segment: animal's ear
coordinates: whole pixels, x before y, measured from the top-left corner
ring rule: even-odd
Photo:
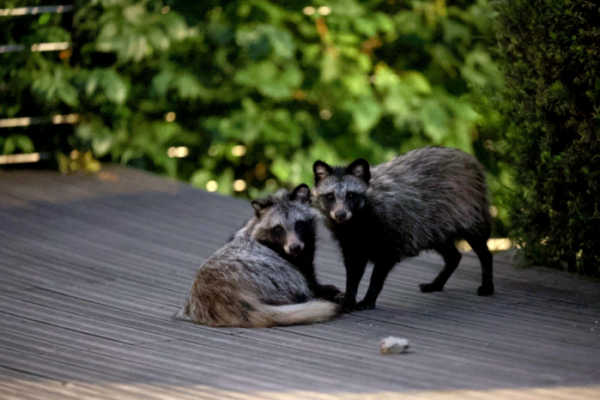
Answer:
[[[267,199],[257,199],[250,202],[255,211],[256,217],[260,218],[261,214],[274,204],[271,201]]]
[[[293,201],[296,200],[300,202],[301,203],[310,203],[310,190],[307,184],[301,184],[295,188],[290,195],[290,199]]]
[[[369,163],[364,159],[360,158],[355,161],[348,166],[345,171],[345,174],[353,175],[361,179],[368,184],[371,176]]]
[[[319,160],[314,163],[313,168],[313,169],[315,184],[317,184],[323,179],[332,174],[333,170],[329,165],[324,162],[320,160]]]

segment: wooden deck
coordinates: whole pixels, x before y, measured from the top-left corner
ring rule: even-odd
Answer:
[[[600,283],[546,269],[524,270],[511,266],[509,253],[495,256],[496,294],[488,299],[474,295],[480,278],[479,264],[472,253],[464,253],[463,262],[442,293],[421,294],[417,284],[431,280],[441,268],[441,258],[430,253],[401,264],[390,276],[375,310],[354,313],[325,324],[268,329],[216,329],[170,320],[187,291],[196,268],[253,212],[247,202],[211,194],[131,169],[110,166],[99,178],[60,175],[48,172],[0,172],[0,399],[168,399],[247,398],[447,399],[585,399],[600,398]],[[327,234],[322,234],[316,265],[322,281],[344,287],[344,271],[336,249]],[[379,355],[378,340],[391,334],[411,341],[410,353],[401,355]]]

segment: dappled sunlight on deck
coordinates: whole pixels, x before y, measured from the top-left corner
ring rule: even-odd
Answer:
[[[83,398],[91,400],[147,398],[167,400],[172,399],[190,400],[205,399],[233,399],[248,400],[261,399],[284,400],[304,400],[308,399],[331,400],[335,399],[346,400],[455,400],[459,399],[478,400],[506,399],[515,400],[550,400],[595,399],[600,398],[600,386],[575,387],[537,388],[474,390],[411,391],[403,392],[386,391],[378,392],[364,392],[356,393],[341,391],[322,392],[314,391],[268,391],[242,392],[219,389],[210,386],[198,385],[185,386],[179,385],[123,384],[94,384],[79,382],[64,383],[44,380],[32,381],[16,379],[0,382],[0,390],[6,400],[21,400],[24,393],[41,396],[59,395],[68,398]]]

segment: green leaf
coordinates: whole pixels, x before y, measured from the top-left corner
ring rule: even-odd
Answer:
[[[166,143],[177,135],[180,131],[180,127],[175,123],[164,122],[161,122],[153,124],[158,142],[161,143]]]
[[[432,139],[435,144],[440,144],[449,136],[449,131],[448,127],[450,120],[448,113],[441,104],[434,100],[431,100],[426,102],[421,112],[421,119],[423,123],[425,134]]]
[[[102,75],[102,79],[101,84],[106,95],[109,100],[114,103],[118,104],[122,104],[126,101],[128,92],[127,84],[123,78],[114,70],[105,70]]]
[[[338,59],[326,53],[322,59],[321,64],[321,80],[325,83],[331,82],[338,77],[339,73],[339,68],[340,68],[339,64]]]
[[[272,52],[275,59],[287,60],[293,57],[296,49],[296,45],[290,33],[270,25],[262,24],[257,25],[250,25],[239,27],[236,32],[236,43],[246,51],[252,60],[262,60],[268,56]]]
[[[49,13],[45,13],[41,15],[40,16],[38,19],[38,24],[40,25],[44,25],[48,23],[51,17],[51,14]]]
[[[94,155],[99,158],[102,157],[107,154],[113,142],[109,139],[102,139],[95,137],[92,141],[92,148],[94,152]]]
[[[364,132],[369,130],[375,126],[381,117],[381,108],[376,102],[374,96],[363,96],[355,102],[350,110],[353,116],[356,129],[361,132]]]
[[[57,88],[57,92],[58,97],[68,105],[75,106],[79,103],[77,90],[69,84],[65,83],[66,84],[61,85]]]
[[[201,169],[196,171],[191,175],[190,180],[191,185],[197,188],[203,189],[205,188],[208,181],[211,180],[212,176],[210,172],[206,170]]]
[[[403,83],[411,87],[411,89],[420,94],[427,95],[431,93],[432,89],[431,85],[427,79],[424,75],[420,73],[415,71],[404,73],[401,78]]]
[[[291,97],[294,88],[299,86],[302,81],[302,75],[299,69],[293,65],[289,65],[281,71],[272,61],[265,61],[260,63],[252,64],[246,68],[237,72],[235,79],[236,83],[250,87],[254,87],[263,95],[276,99]]]
[[[175,77],[175,72],[169,67],[164,67],[158,74],[153,77],[152,82],[152,86],[159,96],[165,96],[171,84]]]
[[[128,6],[123,8],[123,15],[128,22],[135,24],[139,24],[143,23],[147,13],[144,5],[139,4]]]
[[[357,32],[364,35],[368,37],[372,37],[376,36],[377,32],[377,26],[375,22],[364,18],[359,18],[354,21],[354,25]]]
[[[4,142],[4,154],[13,154],[16,148],[17,142],[15,137],[13,136],[9,136]]]
[[[17,135],[19,136],[16,136],[16,147],[20,148],[24,153],[30,153],[34,151],[34,145],[32,141],[29,137],[21,135]]]
[[[189,73],[185,72],[179,74],[174,80],[174,85],[177,89],[180,96],[184,99],[194,99],[203,97],[206,98],[208,97],[206,90],[202,86],[196,77]]]

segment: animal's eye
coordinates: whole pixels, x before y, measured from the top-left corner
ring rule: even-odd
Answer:
[[[336,198],[335,197],[333,193],[329,193],[325,195],[325,199],[328,201],[332,201]]]
[[[296,230],[301,230],[306,226],[307,222],[308,221],[297,221],[295,225]]]
[[[279,225],[272,228],[272,233],[277,236],[283,234],[284,230],[282,226]]]
[[[347,199],[353,199],[357,197],[357,194],[353,192],[348,192],[346,195]]]

